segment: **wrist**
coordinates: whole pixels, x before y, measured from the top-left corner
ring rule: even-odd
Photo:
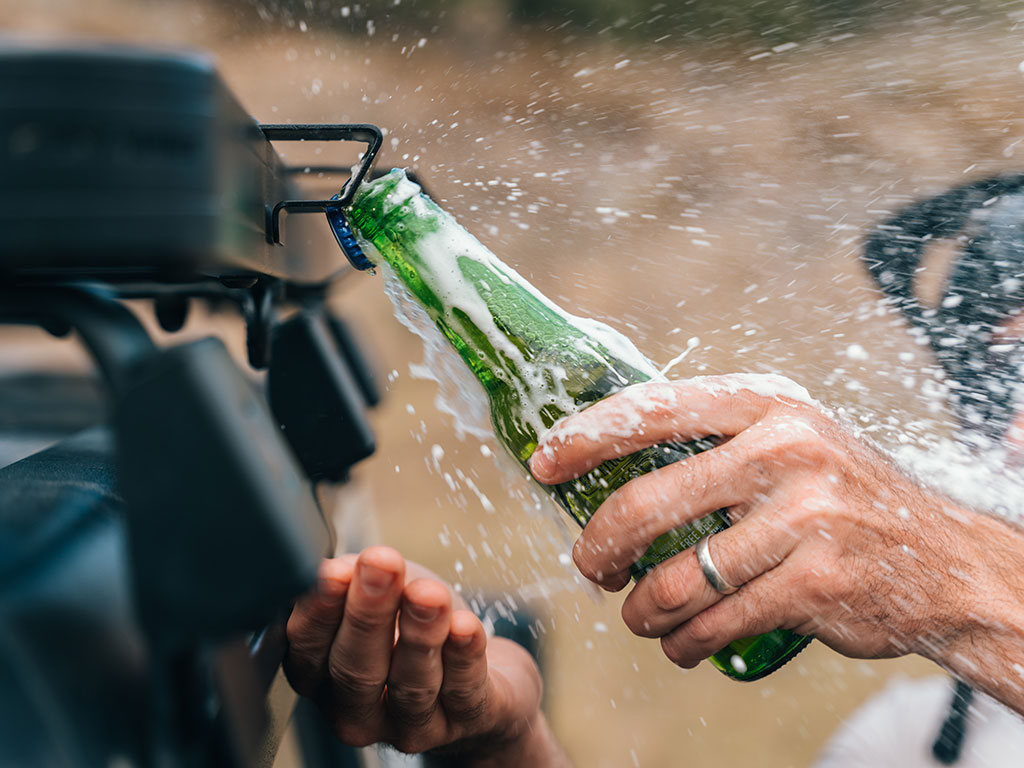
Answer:
[[[991,600],[971,617],[972,629],[963,633],[939,653],[926,655],[957,677],[1024,714],[1024,613],[1019,606],[1002,600]]]
[[[548,761],[543,759],[549,752],[549,746],[555,742],[544,716],[538,709],[531,718],[517,721],[513,723],[501,733],[495,734],[494,741],[496,748],[489,757],[477,762],[469,763],[476,768],[503,768],[507,766],[548,765]]]
[[[510,768],[527,765],[536,766],[562,765],[559,759],[562,754],[542,712],[538,711],[530,718],[516,720],[498,730],[470,739],[464,740],[426,754],[427,766],[445,766],[449,768]]]
[[[922,636],[920,653],[944,667],[961,679],[1019,709],[1024,699],[1024,545],[1024,534],[1004,521],[986,514],[974,513],[962,525],[961,535],[952,545],[964,565],[963,569],[950,568],[949,612],[945,621],[946,632],[935,632],[936,643]]]

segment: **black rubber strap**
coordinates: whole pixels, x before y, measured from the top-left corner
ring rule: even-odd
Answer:
[[[973,689],[967,684],[960,680],[956,680],[953,698],[946,718],[932,747],[932,754],[936,761],[944,765],[952,765],[958,762],[961,756],[967,729],[969,711],[974,695]]]

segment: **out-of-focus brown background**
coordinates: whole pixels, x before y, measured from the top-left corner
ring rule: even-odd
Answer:
[[[1022,127],[1021,3],[977,2],[944,5],[841,3],[828,14],[809,3],[763,3],[759,16],[740,2],[700,3],[685,17],[668,5],[625,1],[610,4],[392,0],[357,3],[167,0],[0,0],[0,30],[18,36],[95,38],[206,49],[246,108],[262,122],[375,122],[389,131],[380,164],[414,167],[440,201],[499,254],[566,308],[611,322],[655,360],[668,361],[697,336],[701,343],[675,372],[778,371],[802,382],[821,400],[847,409],[886,441],[906,422],[928,420],[927,430],[944,431],[945,415],[921,391],[929,375],[927,357],[910,343],[897,319],[882,312],[857,260],[864,228],[903,202],[988,173],[1018,168]],[[512,604],[536,613],[543,646],[548,708],[556,731],[579,766],[806,766],[842,720],[893,675],[937,672],[924,661],[850,662],[816,643],[782,671],[749,686],[732,683],[707,666],[683,673],[663,658],[657,644],[632,637],[618,619],[621,596],[604,596],[578,582],[565,557],[574,534],[552,508],[529,509],[528,486],[510,484],[476,437],[457,438],[451,419],[433,406],[438,387],[411,374],[423,355],[421,343],[395,321],[379,277],[352,274],[341,282],[335,303],[363,332],[387,385],[387,400],[375,415],[379,453],[357,469],[345,502],[348,518],[364,520],[362,540],[389,543],[448,578],[470,598]],[[0,359],[4,366],[74,354],[67,343],[21,332]],[[218,327],[237,338],[238,326],[218,319]]]

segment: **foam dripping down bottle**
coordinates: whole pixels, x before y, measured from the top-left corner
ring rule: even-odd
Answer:
[[[580,410],[630,384],[662,378],[657,368],[624,336],[603,323],[571,315],[550,301],[473,237],[397,169],[377,180],[362,185],[345,213],[372,263],[386,262],[423,307],[484,388],[497,438],[528,473],[527,462],[537,445],[538,437],[560,418]],[[611,493],[632,479],[713,446],[710,440],[652,446],[620,459],[608,460],[576,480],[544,488],[582,527]],[[743,681],[762,678],[788,661],[811,640],[783,629],[734,642],[711,657],[712,663],[727,676]],[[630,570],[635,580],[660,563],[728,525],[724,510],[660,535]]]

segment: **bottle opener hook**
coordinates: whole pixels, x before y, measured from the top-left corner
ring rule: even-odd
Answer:
[[[318,124],[280,125],[259,125],[267,141],[353,141],[367,143],[367,149],[363,154],[359,164],[338,195],[328,200],[284,200],[267,209],[267,241],[276,244],[282,244],[281,229],[281,213],[326,213],[338,243],[354,267],[364,271],[372,266],[360,249],[343,213],[343,208],[350,204],[358,188],[368,175],[383,143],[383,132],[378,126],[370,124]],[[338,170],[331,167],[319,170]]]

